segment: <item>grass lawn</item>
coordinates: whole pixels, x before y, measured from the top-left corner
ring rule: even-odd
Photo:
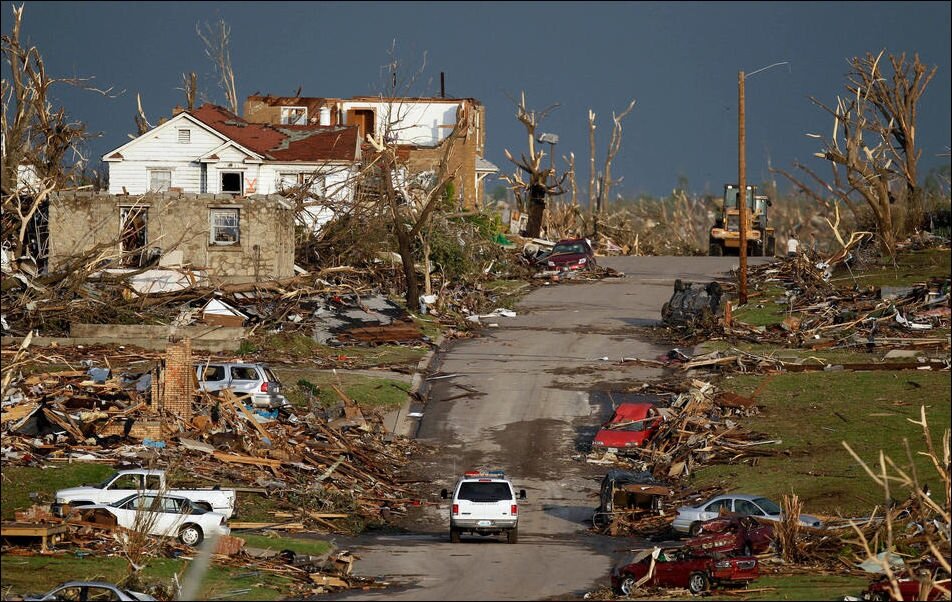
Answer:
[[[883,494],[842,446],[844,440],[868,463],[877,461],[881,449],[901,467],[909,465],[902,438],[910,440],[919,476],[935,490],[940,490],[934,470],[925,458],[914,453],[923,448],[920,428],[906,419],[918,419],[921,405],[925,406],[934,442],[940,447],[942,433],[950,427],[950,382],[948,373],[905,372],[823,372],[796,374],[786,373],[772,376],[746,375],[722,379],[720,387],[748,396],[762,385],[757,401],[764,406],[760,415],[744,420],[745,426],[783,441],[779,448],[788,454],[759,459],[756,467],[745,464],[711,466],[695,472],[695,483],[701,485],[720,483],[732,491],[762,494],[773,498],[779,503],[781,495],[793,492],[800,496],[808,513],[854,515],[867,513],[884,501]],[[902,499],[906,493],[893,492],[894,497]]]
[[[793,348],[772,344],[763,344],[740,341],[733,343],[721,340],[703,342],[696,350],[696,354],[703,354],[715,351],[728,351],[732,349],[773,358],[786,362],[820,365],[832,364],[887,363],[908,363],[916,360],[914,358],[904,357],[885,358],[887,350],[879,350],[872,353],[847,349],[833,349],[817,350]],[[942,352],[927,350],[920,350],[919,357],[945,357],[946,352]]]
[[[261,548],[278,552],[285,550],[290,550],[298,554],[318,556],[326,553],[332,549],[333,545],[326,541],[318,539],[289,538],[270,535],[250,533],[242,531],[234,531],[232,535],[244,539],[247,547]]]
[[[363,409],[380,408],[386,410],[398,407],[406,400],[410,387],[410,383],[386,378],[380,378],[338,370],[336,376],[332,371],[307,369],[274,367],[275,372],[284,384],[283,392],[292,404],[301,407],[308,407],[312,398],[325,407],[335,406],[341,400],[331,385],[337,385]],[[303,380],[319,388],[315,397],[313,387],[301,382]]]
[[[70,551],[62,555],[50,556],[18,556],[5,554],[0,559],[0,579],[5,599],[14,594],[43,593],[65,581],[74,580],[100,580],[116,583],[127,576],[127,561],[117,557],[78,557]],[[262,571],[248,570],[241,567],[213,566],[206,574],[201,587],[200,599],[259,600],[273,600],[286,597],[289,593],[292,580],[286,577]],[[181,559],[157,558],[149,561],[141,576],[143,583],[161,583],[167,586],[171,585],[173,575],[179,575],[179,581],[189,561]]]
[[[33,504],[28,494],[35,492],[41,494],[41,500],[46,503],[52,502],[55,491],[63,488],[76,486],[86,483],[96,483],[101,482],[116,470],[107,465],[86,463],[74,463],[70,464],[55,464],[44,468],[20,466],[3,466],[2,471],[2,487],[0,491],[2,498],[2,516],[3,520],[14,519],[14,511],[26,509]]]
[[[863,576],[810,574],[792,575],[765,575],[762,571],[762,576],[756,581],[750,584],[750,589],[771,588],[771,591],[756,592],[734,596],[719,596],[715,593],[710,599],[715,600],[736,600],[781,601],[785,600],[796,601],[815,601],[840,600],[847,595],[858,596],[867,586],[871,579]]]
[[[239,353],[253,357],[255,361],[269,362],[271,356],[280,361],[310,361],[317,357],[342,364],[351,369],[368,368],[386,366],[414,366],[430,348],[423,344],[412,346],[399,345],[351,346],[333,347],[320,344],[308,336],[296,333],[278,333],[276,334],[259,336],[243,341],[239,349]]]

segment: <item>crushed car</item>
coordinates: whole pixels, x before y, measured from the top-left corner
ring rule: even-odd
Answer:
[[[936,562],[928,562],[919,565],[916,569],[908,569],[897,576],[897,584],[902,598],[895,598],[889,578],[885,575],[872,582],[862,595],[862,600],[879,601],[905,600],[910,601],[929,601],[949,599],[949,594],[952,583],[949,572]]]
[[[282,385],[274,373],[267,365],[259,363],[203,362],[195,366],[197,382],[201,390],[213,393],[229,388],[239,398],[249,398],[254,408],[277,409],[288,406],[289,402],[281,392]]]
[[[616,566],[611,573],[612,588],[617,594],[628,595],[643,587],[669,587],[686,588],[693,594],[697,595],[710,589],[725,586],[745,586],[759,577],[759,564],[756,557],[717,558],[709,556],[696,556],[683,549],[667,549],[655,548],[651,550],[645,550],[637,554],[630,560]]]
[[[112,522],[117,526],[134,531],[146,532],[151,535],[166,537],[176,537],[183,544],[189,546],[198,546],[209,534],[230,535],[230,529],[226,524],[226,517],[222,514],[197,507],[188,498],[173,496],[161,496],[153,494],[134,494],[112,504],[99,504],[81,507],[76,509],[85,520],[101,524]]]
[[[700,524],[698,535],[686,541],[685,547],[699,555],[748,556],[767,553],[773,549],[775,540],[773,524],[760,522],[756,517],[738,515],[718,517]]]
[[[600,527],[609,523],[613,515],[621,513],[630,514],[662,514],[664,501],[673,494],[673,490],[662,482],[656,480],[650,472],[633,472],[620,469],[610,469],[602,480],[599,494],[600,504],[593,517],[593,526]]]
[[[663,418],[651,403],[622,403],[615,410],[610,420],[603,425],[596,435],[593,441],[593,449],[613,449],[623,454],[626,449],[644,446],[645,442],[653,436],[660,426]]]

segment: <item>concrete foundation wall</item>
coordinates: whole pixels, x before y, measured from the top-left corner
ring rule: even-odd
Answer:
[[[147,212],[147,248],[159,247],[164,254],[174,250],[183,251],[183,263],[197,269],[206,269],[212,284],[238,283],[288,278],[293,275],[294,253],[294,217],[290,206],[278,195],[235,197],[228,195],[170,193],[140,195],[109,195],[84,192],[55,194],[50,199],[49,226],[49,264],[53,270],[63,266],[72,258],[81,257],[95,251],[105,260],[119,260],[120,212],[124,207],[146,208]],[[239,240],[237,244],[221,245],[211,243],[210,212],[214,209],[237,209],[239,213]]]

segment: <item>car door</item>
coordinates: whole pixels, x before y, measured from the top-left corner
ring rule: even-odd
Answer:
[[[732,507],[733,499],[729,498],[724,498],[710,502],[704,507],[700,513],[699,520],[706,521],[718,517],[723,509],[726,512],[732,512]]]
[[[166,497],[161,499],[160,510],[160,519],[156,522],[161,524],[161,532],[157,529],[156,534],[166,536],[173,537],[177,535],[180,528],[185,521],[188,509],[184,504],[184,500],[180,498],[172,498]]]
[[[234,365],[229,367],[230,373],[230,381],[229,386],[235,394],[254,394],[260,385],[261,379],[255,366],[247,365]]]

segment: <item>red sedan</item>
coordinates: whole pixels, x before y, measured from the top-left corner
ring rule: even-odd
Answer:
[[[774,540],[774,526],[770,524],[763,524],[750,516],[723,516],[705,522],[700,525],[700,534],[688,540],[684,545],[698,555],[710,555],[714,554],[750,556],[754,554],[762,554],[770,550]]]
[[[611,574],[612,588],[619,594],[629,595],[640,587],[671,587],[686,588],[693,594],[699,594],[710,588],[728,584],[746,584],[756,579],[759,575],[758,560],[754,557],[718,558],[693,556],[676,551],[668,550],[660,553],[653,563],[651,554],[616,568]]]
[[[657,431],[663,419],[650,403],[623,403],[618,406],[612,417],[597,433],[593,442],[593,448],[614,448],[621,449],[643,446],[648,439]]]

